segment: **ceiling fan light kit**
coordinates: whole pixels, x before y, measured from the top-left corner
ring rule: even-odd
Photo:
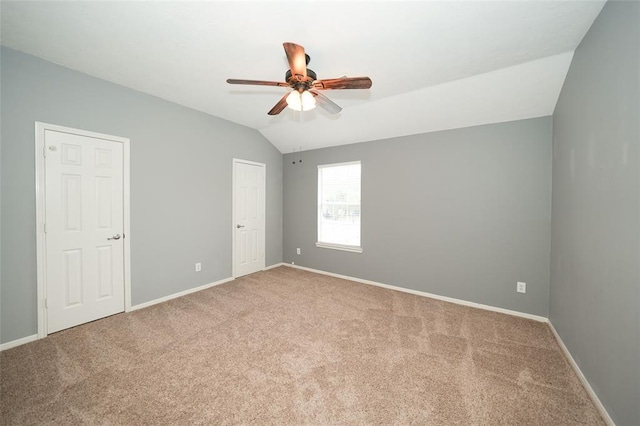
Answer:
[[[289,108],[295,111],[308,111],[314,109],[316,106],[316,102],[314,96],[307,90],[300,92],[296,90],[292,90],[285,100]]]
[[[255,80],[227,79],[227,83],[232,84],[261,85],[266,86],[289,87],[293,90],[282,97],[268,113],[270,115],[276,115],[283,111],[287,106],[291,109],[297,111],[308,111],[314,109],[317,104],[331,114],[337,114],[343,109],[318,91],[321,90],[369,89],[373,83],[369,77],[343,77],[325,80],[318,80],[316,73],[306,67],[311,59],[305,52],[303,47],[294,43],[283,43],[284,48],[290,68],[285,75],[286,82],[278,82]]]

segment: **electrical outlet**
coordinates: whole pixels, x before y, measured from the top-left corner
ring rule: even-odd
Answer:
[[[202,266],[201,263],[196,263],[195,266],[195,270],[196,272],[200,272],[202,270]]]
[[[301,253],[301,249],[299,248],[297,248],[297,255],[300,255]]]
[[[526,283],[524,282],[517,282],[517,292],[522,293],[526,293]]]

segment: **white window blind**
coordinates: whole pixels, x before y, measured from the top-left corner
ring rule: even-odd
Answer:
[[[318,166],[318,241],[316,245],[320,247],[333,248],[361,252],[360,244],[361,222],[361,162],[353,162]]]

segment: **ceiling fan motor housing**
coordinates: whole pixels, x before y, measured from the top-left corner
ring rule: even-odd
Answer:
[[[291,70],[287,70],[285,76],[285,80],[292,85],[294,88],[296,84],[301,83],[305,83],[306,86],[310,86],[313,81],[317,80],[317,76],[315,72],[312,70],[307,68],[307,77],[306,81],[298,81],[298,80],[294,78],[292,79],[293,75]]]

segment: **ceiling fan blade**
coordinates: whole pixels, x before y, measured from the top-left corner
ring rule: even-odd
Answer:
[[[372,85],[372,80],[368,77],[346,77],[342,78],[331,79],[321,80],[316,80],[313,84],[313,88],[320,90],[354,89],[369,89]]]
[[[268,113],[268,115],[276,115],[283,111],[287,106],[287,104],[286,100],[290,93],[291,92],[289,92],[284,95]]]
[[[226,82],[230,84],[254,85],[273,86],[286,87],[290,87],[289,83],[281,82],[264,81],[256,80],[233,79],[227,79]]]
[[[293,76],[300,76],[299,79],[304,80],[307,76],[306,61],[306,57],[305,52],[303,47],[294,43],[286,42],[282,44],[286,53],[289,65]]]
[[[309,90],[315,97],[317,106],[318,105],[331,114],[336,114],[341,112],[342,108],[320,92],[313,90]]]

